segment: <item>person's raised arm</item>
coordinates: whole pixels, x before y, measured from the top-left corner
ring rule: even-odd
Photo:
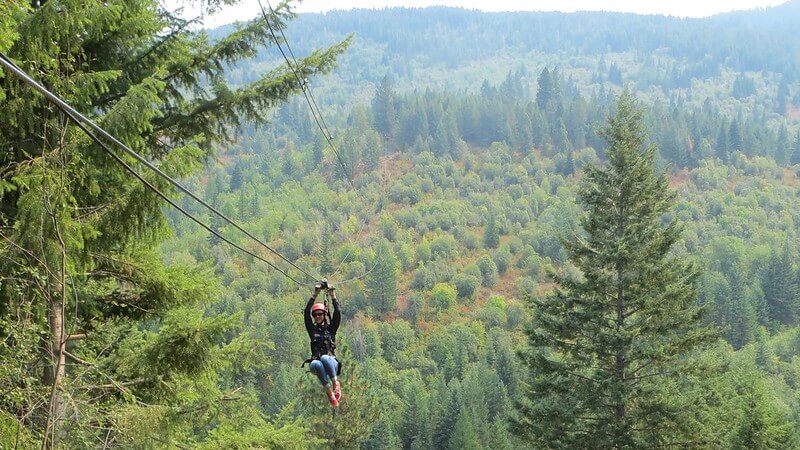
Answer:
[[[322,287],[318,284],[314,286],[314,291],[312,295],[309,299],[305,307],[304,312],[304,321],[307,332],[311,335],[313,328],[313,323],[311,315],[311,309],[321,288]]]
[[[331,327],[334,333],[338,330],[339,325],[341,321],[341,310],[336,294],[335,288],[331,284],[328,289],[332,302],[334,310],[332,315],[330,327]]]

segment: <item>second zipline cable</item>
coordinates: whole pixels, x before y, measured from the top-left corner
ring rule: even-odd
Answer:
[[[156,166],[100,127],[92,121],[38,83],[19,68],[4,55],[0,52],[0,64],[22,79],[33,87],[76,121],[80,120],[106,139],[113,143],[167,181],[179,190],[193,199],[241,232],[314,281],[319,278],[304,270],[243,228],[232,220],[165,173]]]
[[[121,163],[144,183],[181,212],[228,243],[266,263],[299,284],[302,284],[270,262],[246,250],[215,232],[181,208],[139,175],[115,154],[108,149],[98,138],[88,131],[86,125],[109,141],[113,143],[167,181],[182,192],[193,199],[241,232],[314,281],[319,278],[301,268],[220,212],[162,171],[156,166],[134,151],[54,94],[41,85],[18,67],[0,51],[0,65],[9,70],[51,101],[93,139],[106,149],[117,161]]]

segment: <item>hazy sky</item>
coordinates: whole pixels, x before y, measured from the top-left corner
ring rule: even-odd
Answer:
[[[305,0],[296,7],[296,12],[324,12],[336,9],[369,8],[378,8],[399,6],[414,7],[423,7],[437,5],[453,6],[488,11],[561,11],[565,12],[584,11],[607,11],[630,12],[642,14],[660,14],[684,17],[705,17],[723,12],[773,6],[784,3],[788,0],[605,0],[601,1],[593,0]],[[205,26],[213,27],[239,20],[248,20],[259,13],[258,0],[244,0],[237,6],[227,8],[214,16],[205,18]],[[184,0],[164,0],[167,5],[183,5],[189,3]],[[274,7],[279,0],[269,0]],[[267,0],[261,0],[262,4],[267,8]]]

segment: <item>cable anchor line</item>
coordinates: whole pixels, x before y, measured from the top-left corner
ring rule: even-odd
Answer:
[[[107,140],[111,142],[171,184],[180,191],[187,195],[245,235],[311,279],[316,280],[320,278],[309,273],[259,239],[168,175],[156,166],[123,143],[39,83],[18,67],[4,54],[0,51],[0,66],[8,70],[45,97],[54,104],[71,119],[96,142],[125,166],[128,166],[95,136],[87,130],[86,125]],[[157,193],[170,204],[206,229],[211,230],[169,199],[148,182],[141,178],[130,168],[133,174]],[[240,247],[212,230],[212,233],[242,251],[268,264],[298,284],[302,284],[270,262]]]

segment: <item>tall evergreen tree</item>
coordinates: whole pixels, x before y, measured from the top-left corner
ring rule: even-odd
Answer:
[[[415,445],[421,448],[430,448],[431,444],[426,428],[428,428],[429,402],[430,393],[421,380],[416,379],[403,385],[403,398],[405,402],[405,406],[401,420],[398,426],[398,433],[400,437],[403,448],[411,448]]]
[[[564,242],[570,260],[582,273],[581,278],[553,275],[558,287],[552,296],[533,300],[536,316],[527,331],[530,348],[522,356],[531,373],[524,400],[517,402],[518,416],[512,420],[514,433],[542,448],[638,448],[668,446],[685,430],[685,416],[694,413],[693,398],[682,404],[676,400],[682,381],[688,379],[689,354],[712,335],[710,330],[700,326],[701,310],[694,306],[698,271],[690,264],[668,253],[679,237],[681,227],[673,220],[664,225],[663,216],[670,210],[674,197],[664,173],[657,174],[654,167],[655,147],[643,148],[647,139],[641,113],[630,93],[624,92],[617,100],[617,110],[602,134],[609,144],[606,167],[588,166],[579,197],[587,213],[581,222],[584,233]]]
[[[483,242],[485,247],[491,249],[496,249],[499,245],[500,235],[500,231],[499,226],[496,219],[495,214],[489,213],[486,226],[484,232]]]
[[[437,388],[435,409],[431,412],[432,416],[431,420],[433,429],[432,438],[433,444],[433,448],[448,448],[450,440],[454,433],[459,411],[463,408],[460,383],[456,378],[445,384],[443,376],[437,380],[435,385]]]
[[[720,126],[719,132],[716,140],[715,151],[716,156],[724,163],[727,163],[730,159],[730,153],[731,149],[728,136],[727,127],[726,123],[724,121]]]
[[[794,165],[796,164],[800,164],[800,129],[795,133],[794,144],[792,148],[791,153],[790,163]]]
[[[397,283],[397,274],[398,264],[396,256],[390,244],[383,240],[377,247],[376,250],[374,265],[366,278],[366,293],[368,297],[367,301],[372,305],[374,305],[377,311],[383,313],[393,310],[396,304],[398,290]]]
[[[551,75],[550,71],[545,67],[540,74],[537,80],[537,88],[536,103],[540,110],[546,110],[554,99],[555,93],[555,89],[554,85],[555,81]]]
[[[393,88],[394,83],[391,74],[387,74],[381,81],[376,91],[372,101],[372,113],[374,128],[386,139],[390,139],[396,134],[398,125],[398,116],[396,108],[396,103],[395,94]]]
[[[782,124],[779,130],[776,145],[775,144],[774,158],[779,165],[784,165],[788,163],[792,155],[792,145],[788,130],[785,124]]]
[[[761,284],[766,304],[767,314],[771,323],[776,324],[792,324],[796,323],[800,301],[797,283],[791,262],[788,245],[784,247],[780,253],[774,252],[772,253],[762,276]]]
[[[482,448],[477,431],[475,430],[469,408],[462,408],[451,412],[456,418],[449,442],[449,444],[446,448],[453,450],[478,450]]]
[[[728,137],[729,147],[731,152],[741,151],[745,151],[745,146],[744,139],[742,131],[742,127],[738,119],[734,119],[731,123],[728,133]]]
[[[335,270],[333,257],[334,247],[334,243],[333,232],[330,226],[326,226],[321,238],[320,259],[320,273],[324,276],[328,276],[333,274]]]

